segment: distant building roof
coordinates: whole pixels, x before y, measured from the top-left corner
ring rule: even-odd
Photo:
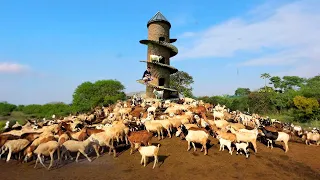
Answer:
[[[148,27],[151,23],[156,22],[163,22],[168,24],[171,29],[171,25],[169,21],[164,17],[160,11],[159,11],[148,21],[147,26]]]

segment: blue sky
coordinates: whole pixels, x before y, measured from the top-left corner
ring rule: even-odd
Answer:
[[[264,81],[259,78],[262,73],[267,72],[273,75],[295,75],[310,77],[318,74],[320,65],[320,11],[316,8],[320,7],[320,1],[316,0],[214,0],[192,1],[184,0],[144,1],[140,0],[132,1],[122,1],[96,0],[88,1],[80,0],[74,1],[50,0],[0,1],[0,100],[18,104],[45,103],[55,101],[71,102],[73,92],[78,85],[85,81],[94,81],[102,79],[117,79],[125,85],[127,92],[145,90],[144,86],[135,82],[141,77],[146,65],[138,61],[146,59],[147,47],[138,41],[147,38],[147,21],[159,10],[172,24],[170,37],[179,39],[174,43],[179,49],[179,54],[171,59],[171,64],[180,70],[185,71],[194,77],[194,95],[212,95],[233,94],[237,87],[248,87],[252,89],[256,89],[264,85]]]

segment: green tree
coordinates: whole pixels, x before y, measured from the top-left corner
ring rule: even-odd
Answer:
[[[307,80],[306,79],[306,84],[303,86],[302,86],[301,90],[302,94],[306,97],[313,97],[319,99],[320,99],[320,75],[313,77]]]
[[[275,89],[278,89],[283,90],[284,86],[283,88],[283,83],[282,79],[278,76],[274,76],[270,78],[270,83],[268,83],[273,85]]]
[[[286,90],[291,89],[295,89],[299,88],[303,86],[305,82],[305,79],[297,76],[283,76],[283,85],[285,89]]]
[[[273,111],[270,99],[271,93],[261,92],[253,92],[249,94],[248,99],[248,104],[251,112],[265,114]]]
[[[304,122],[306,122],[314,120],[319,120],[320,118],[319,102],[314,98],[307,98],[303,96],[297,96],[293,99],[294,103],[294,105],[298,108],[293,110],[293,115],[297,121]]]
[[[319,109],[319,104],[317,100],[313,98],[308,98],[301,96],[297,96],[292,100],[294,101],[294,105],[300,110],[302,110],[307,114],[312,114],[313,112],[314,111]]]
[[[261,78],[265,80],[265,92],[267,92],[267,88],[266,83],[267,85],[266,80],[269,79],[271,77],[269,73],[265,73],[261,74],[260,78]]]
[[[250,89],[248,88],[237,88],[237,90],[235,92],[235,96],[248,96],[246,95],[250,94]]]
[[[13,112],[17,107],[16,105],[5,102],[0,102],[0,115],[6,116],[11,114],[12,110]]]
[[[89,82],[85,82],[78,86],[75,91],[73,95],[73,100],[72,104],[74,108],[75,111],[80,112],[88,111],[97,106],[98,105],[106,105],[115,103],[118,100],[124,100],[126,97],[124,92],[122,91],[126,88],[119,81],[115,80],[100,80],[93,83]]]
[[[192,89],[191,84],[194,84],[193,77],[187,73],[183,71],[179,71],[175,73],[170,75],[170,87],[174,89],[177,89],[178,92],[183,94],[186,97],[193,97],[193,92],[192,94],[193,87]]]
[[[243,96],[239,97],[231,98],[231,104],[230,109],[233,110],[239,110],[243,112],[244,111],[248,111],[249,107],[248,100],[248,96]]]

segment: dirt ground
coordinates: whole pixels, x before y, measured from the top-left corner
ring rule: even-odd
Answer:
[[[230,155],[227,151],[219,152],[219,146],[216,139],[211,139],[208,155],[205,157],[199,148],[196,152],[191,151],[187,152],[187,142],[176,137],[159,141],[154,138],[153,143],[160,143],[159,162],[155,169],[152,169],[153,162],[153,158],[150,158],[148,166],[144,167],[139,164],[141,156],[138,151],[132,155],[129,154],[129,149],[119,152],[118,157],[114,158],[106,154],[90,163],[82,155],[80,161],[77,163],[70,161],[62,163],[48,171],[39,164],[36,169],[33,168],[35,161],[22,164],[12,159],[8,164],[2,159],[0,162],[0,180],[40,180],[44,179],[67,180],[74,180],[93,179],[98,180],[115,179],[119,180],[126,179],[146,180],[163,179],[247,179],[279,179],[283,180],[308,179],[320,179],[320,146],[307,146],[303,144],[290,142],[289,146],[290,150],[286,155],[281,148],[268,149],[265,145],[258,142],[258,154],[251,153],[249,160],[242,155]],[[50,161],[46,161],[47,166]]]

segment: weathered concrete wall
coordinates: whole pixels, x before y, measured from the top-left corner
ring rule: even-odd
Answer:
[[[160,36],[165,38],[165,42],[167,42],[169,43],[170,34],[169,29],[170,31],[170,27],[165,23],[161,22],[153,22],[155,23],[151,23],[148,28],[148,39],[150,40],[154,40],[158,41]]]
[[[160,55],[165,58],[165,64],[171,65],[170,64],[170,53],[169,49],[166,48],[162,46],[154,44],[149,44],[148,46],[147,61],[150,61],[150,55],[158,55],[158,56]]]

